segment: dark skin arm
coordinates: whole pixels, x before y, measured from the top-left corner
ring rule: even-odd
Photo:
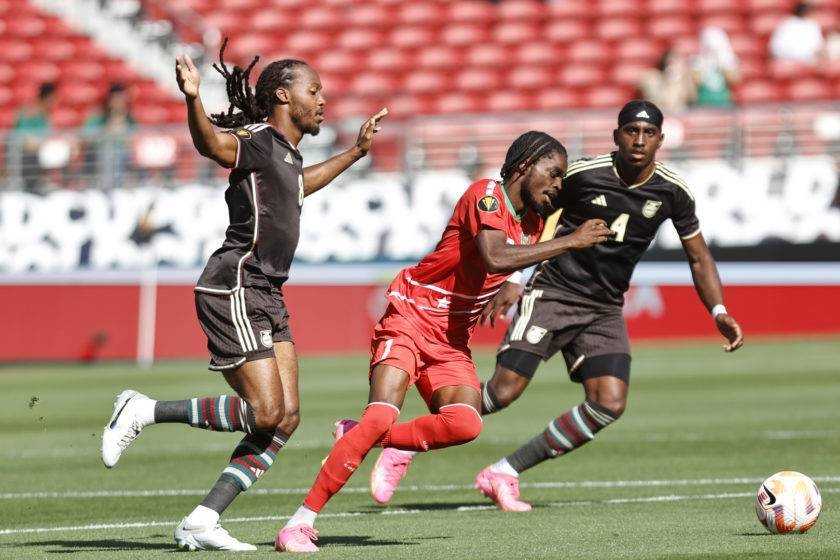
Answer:
[[[482,230],[475,239],[482,259],[488,272],[496,274],[509,273],[522,269],[570,250],[586,248],[609,239],[612,233],[603,220],[593,219],[584,223],[572,234],[533,245],[512,245],[507,243],[507,236],[503,231],[488,229]]]
[[[681,242],[688,259],[695,288],[701,300],[709,311],[716,305],[723,303],[723,291],[716,264],[701,233]],[[725,313],[717,315],[715,319],[716,325],[720,333],[727,339],[727,343],[723,344],[723,349],[728,352],[735,351],[743,345],[744,339],[742,331],[738,323],[731,315]]]
[[[387,109],[383,109],[363,124],[361,128],[355,145],[349,149],[321,163],[304,168],[304,195],[308,196],[330,183],[336,177],[354,163],[367,154],[371,146],[374,134],[380,130],[378,123],[388,113]]]

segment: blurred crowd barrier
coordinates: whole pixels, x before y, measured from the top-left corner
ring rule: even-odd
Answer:
[[[223,194],[227,171],[194,152],[186,128],[139,128],[127,135],[93,135],[67,130],[39,137],[3,136],[3,173],[0,183],[0,273],[67,272],[82,270],[135,270],[152,266],[196,269],[222,241],[228,221]],[[305,200],[298,261],[314,263],[416,260],[435,245],[459,195],[477,177],[496,177],[506,149],[515,136],[528,129],[543,129],[564,141],[573,157],[597,155],[611,150],[615,115],[611,111],[422,119],[399,124],[386,123],[372,153],[327,189]],[[680,173],[693,190],[704,234],[714,247],[752,247],[769,244],[800,245],[840,242],[840,194],[838,190],[838,159],[840,155],[840,104],[766,106],[733,111],[699,111],[667,116],[664,128],[666,141],[658,157]],[[353,141],[357,129],[353,123],[346,128],[326,129],[302,145],[306,163],[316,163]],[[653,247],[666,250],[680,247],[673,228],[663,227]],[[831,251],[818,258],[831,261]]]

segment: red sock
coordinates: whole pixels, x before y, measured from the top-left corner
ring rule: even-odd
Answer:
[[[438,414],[429,414],[410,421],[392,425],[382,442],[383,447],[391,447],[408,451],[426,451],[466,443],[476,438],[481,433],[482,423],[480,415],[473,407],[465,404],[453,404],[442,406]]]
[[[399,415],[399,409],[393,405],[375,402],[367,406],[358,424],[345,434],[335,445],[329,454],[304,502],[305,507],[319,513],[330,498],[342,488],[370,450],[379,442]]]

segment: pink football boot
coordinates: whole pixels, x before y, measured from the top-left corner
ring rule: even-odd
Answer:
[[[413,452],[403,451],[393,448],[385,448],[381,452],[371,473],[371,494],[375,501],[381,504],[385,504],[390,501],[400,481],[406,474],[415,454]]]
[[[519,479],[513,476],[492,471],[489,465],[476,476],[474,487],[480,491],[483,495],[494,501],[498,508],[504,511],[522,512],[531,510],[532,508],[530,504],[519,500],[520,493],[519,488]]]
[[[318,532],[311,526],[304,524],[299,524],[289,527],[285,527],[277,534],[274,545],[277,552],[318,552],[319,548],[314,543],[318,538]]]

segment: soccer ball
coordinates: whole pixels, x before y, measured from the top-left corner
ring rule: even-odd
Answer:
[[[760,523],[772,533],[782,534],[794,532],[803,533],[810,529],[816,522],[821,510],[822,501],[819,489],[811,479],[805,475],[794,471],[783,471],[775,474],[766,479],[759,488],[755,504],[756,513]]]

